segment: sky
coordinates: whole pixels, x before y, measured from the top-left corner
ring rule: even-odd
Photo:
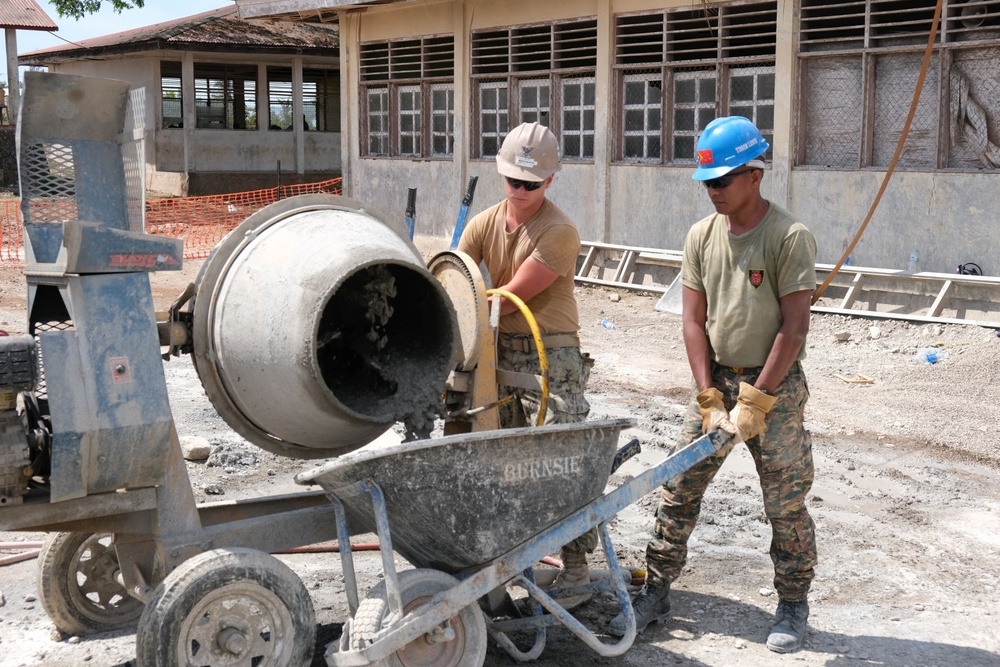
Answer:
[[[59,46],[66,43],[110,34],[184,17],[219,8],[233,5],[232,0],[145,0],[145,7],[115,13],[108,2],[102,3],[102,10],[78,20],[59,16],[54,5],[46,0],[36,0],[52,21],[60,28],[54,32],[29,30],[18,30],[16,34],[18,53]],[[11,79],[7,74],[6,56],[0,59],[0,77],[8,83]]]

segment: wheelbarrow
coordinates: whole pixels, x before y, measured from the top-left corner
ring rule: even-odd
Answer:
[[[621,430],[633,424],[629,418],[465,434],[359,450],[296,476],[297,483],[322,486],[334,507],[350,616],[339,641],[329,644],[324,658],[331,667],[383,664],[436,667],[479,667],[484,663],[489,635],[516,661],[535,660],[544,650],[547,628],[560,623],[601,656],[620,656],[635,640],[635,616],[606,522],[666,481],[684,472],[724,446],[730,438],[719,430],[702,437],[616,489],[605,493]],[[532,565],[596,525],[610,574],[606,579],[571,588],[542,590],[535,582]],[[584,592],[612,591],[626,619],[626,632],[617,642],[606,642],[562,607],[555,599]],[[349,535],[377,533],[385,579],[360,600]],[[497,611],[506,605],[494,604],[510,584],[527,591],[529,612],[520,614]],[[531,648],[520,649],[508,635],[513,632],[535,634]],[[392,551],[396,551],[416,568],[397,572]]]

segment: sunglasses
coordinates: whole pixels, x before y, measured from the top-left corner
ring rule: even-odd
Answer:
[[[505,176],[506,181],[511,188],[515,190],[522,187],[524,190],[529,192],[537,190],[543,185],[545,181],[528,181],[511,178]]]
[[[753,170],[749,168],[743,170],[731,172],[720,177],[713,179],[703,181],[704,186],[709,189],[722,189],[729,186],[737,176],[751,171]]]

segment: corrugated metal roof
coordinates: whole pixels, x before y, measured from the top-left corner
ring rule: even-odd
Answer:
[[[56,31],[58,27],[35,0],[0,0],[0,28],[6,29],[11,28],[15,29]]]
[[[338,50],[339,46],[338,27],[276,21],[272,19],[239,19],[237,7],[221,8],[183,18],[69,44],[19,54],[20,65],[46,64],[50,62],[82,57],[129,53],[151,50],[233,50],[250,52],[264,50],[275,52],[292,51],[316,54]]]

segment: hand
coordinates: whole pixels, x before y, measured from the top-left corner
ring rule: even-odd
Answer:
[[[698,402],[703,421],[703,433],[707,434],[712,431],[720,428],[729,433],[735,435],[737,430],[724,406],[722,393],[716,388],[713,387],[698,393],[696,398]]]
[[[729,419],[736,427],[739,437],[746,441],[763,433],[766,429],[765,417],[777,402],[777,397],[771,396],[760,391],[746,382],[741,382],[737,400],[737,404],[729,415]]]

